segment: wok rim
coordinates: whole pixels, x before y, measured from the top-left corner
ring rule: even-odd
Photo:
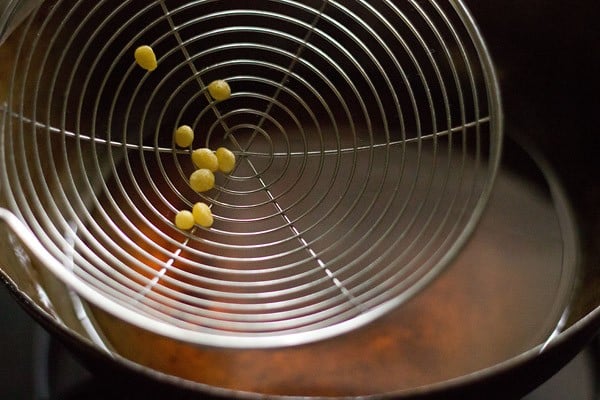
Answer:
[[[600,330],[600,304],[566,329],[558,334],[549,342],[540,344],[506,360],[477,371],[436,383],[403,390],[360,396],[342,396],[329,398],[398,399],[406,399],[440,395],[455,391],[465,390],[474,387],[503,374],[510,374],[543,356],[563,352],[561,362],[552,366],[542,379],[540,383],[562,368],[586,346]],[[266,394],[223,388],[184,379],[155,370],[132,361],[118,354],[103,351],[87,339],[58,322],[44,309],[18,288],[17,284],[0,269],[0,279],[22,308],[36,321],[54,337],[60,341],[72,354],[88,368],[95,370],[89,364],[90,356],[93,361],[98,360],[110,367],[115,365],[139,376],[174,389],[224,398],[234,398],[250,400],[266,399],[277,400],[295,398],[299,396]],[[319,396],[301,396],[305,398],[324,398]]]

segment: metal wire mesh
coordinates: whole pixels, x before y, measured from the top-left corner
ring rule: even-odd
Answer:
[[[3,203],[22,220],[73,279],[68,283],[83,294],[96,293],[91,300],[128,321],[184,341],[223,346],[276,346],[319,339],[354,329],[405,301],[428,282],[451,260],[472,231],[491,188],[501,148],[501,109],[492,65],[476,27],[460,1],[304,1],[280,0],[256,2],[225,0],[111,2],[110,1],[46,1],[6,42],[13,46],[8,90],[2,105],[0,152]],[[230,147],[238,158],[236,169],[229,175],[217,174],[216,188],[200,195],[189,188],[188,178],[193,169],[189,150],[174,146],[173,131],[181,124],[190,124],[197,134],[193,147]],[[209,204],[215,219],[213,227],[182,231],[173,226],[174,213],[201,200]],[[135,65],[133,50],[146,43],[157,53],[159,67],[151,73]],[[230,99],[215,103],[207,93],[206,84],[215,79],[226,79],[234,91]]]

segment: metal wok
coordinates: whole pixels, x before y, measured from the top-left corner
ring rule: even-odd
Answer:
[[[58,337],[93,370],[112,379],[121,377],[138,395],[150,398],[157,396],[248,398],[299,396],[361,396],[382,398],[518,398],[542,383],[578,353],[600,331],[600,215],[597,204],[600,199],[599,162],[595,154],[597,115],[592,94],[598,91],[598,60],[594,16],[597,6],[591,1],[580,2],[575,6],[555,2],[542,4],[514,2],[495,3],[470,1],[469,6],[486,39],[498,69],[504,102],[507,140],[501,172],[488,209],[472,239],[455,263],[421,295],[396,311],[347,336],[278,352],[236,352],[191,348],[186,345],[157,338],[113,321],[109,316],[84,303],[50,275],[34,265],[8,232],[3,232],[1,244],[3,279],[17,299],[34,318]],[[129,353],[131,341],[144,342],[146,352]],[[413,358],[423,365],[401,361]]]

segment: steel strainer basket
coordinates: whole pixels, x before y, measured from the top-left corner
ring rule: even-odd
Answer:
[[[185,342],[223,347],[268,347],[305,343],[350,331],[395,308],[425,286],[453,259],[473,230],[487,200],[499,162],[502,121],[499,92],[492,64],[476,25],[460,0],[434,1],[281,0],[244,2],[239,0],[151,1],[57,1],[44,1],[16,27],[2,37],[2,63],[0,161],[2,218],[41,264],[89,302],[138,327]],[[215,188],[198,194],[188,184],[194,168],[190,155],[194,148],[224,146],[235,152],[237,165],[230,174],[216,173]],[[174,225],[174,215],[200,201],[210,205],[215,224],[184,231]],[[140,44],[153,47],[159,67],[150,73],[136,65],[133,52]],[[224,78],[233,90],[230,99],[215,102],[206,91],[208,82]],[[193,127],[196,137],[190,149],[175,146],[172,132],[183,123]]]

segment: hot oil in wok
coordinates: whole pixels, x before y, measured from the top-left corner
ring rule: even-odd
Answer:
[[[495,189],[486,212],[473,237],[451,266],[425,290],[393,312],[354,332],[328,340],[302,346],[269,350],[229,350],[195,347],[164,339],[117,322],[102,312],[96,311],[95,316],[105,336],[118,353],[147,367],[196,382],[231,389],[285,395],[362,395],[414,388],[462,376],[504,361],[545,341],[555,328],[568,302],[574,279],[575,267],[569,263],[565,235],[571,233],[561,231],[557,211],[546,189],[504,169],[498,177]]]

